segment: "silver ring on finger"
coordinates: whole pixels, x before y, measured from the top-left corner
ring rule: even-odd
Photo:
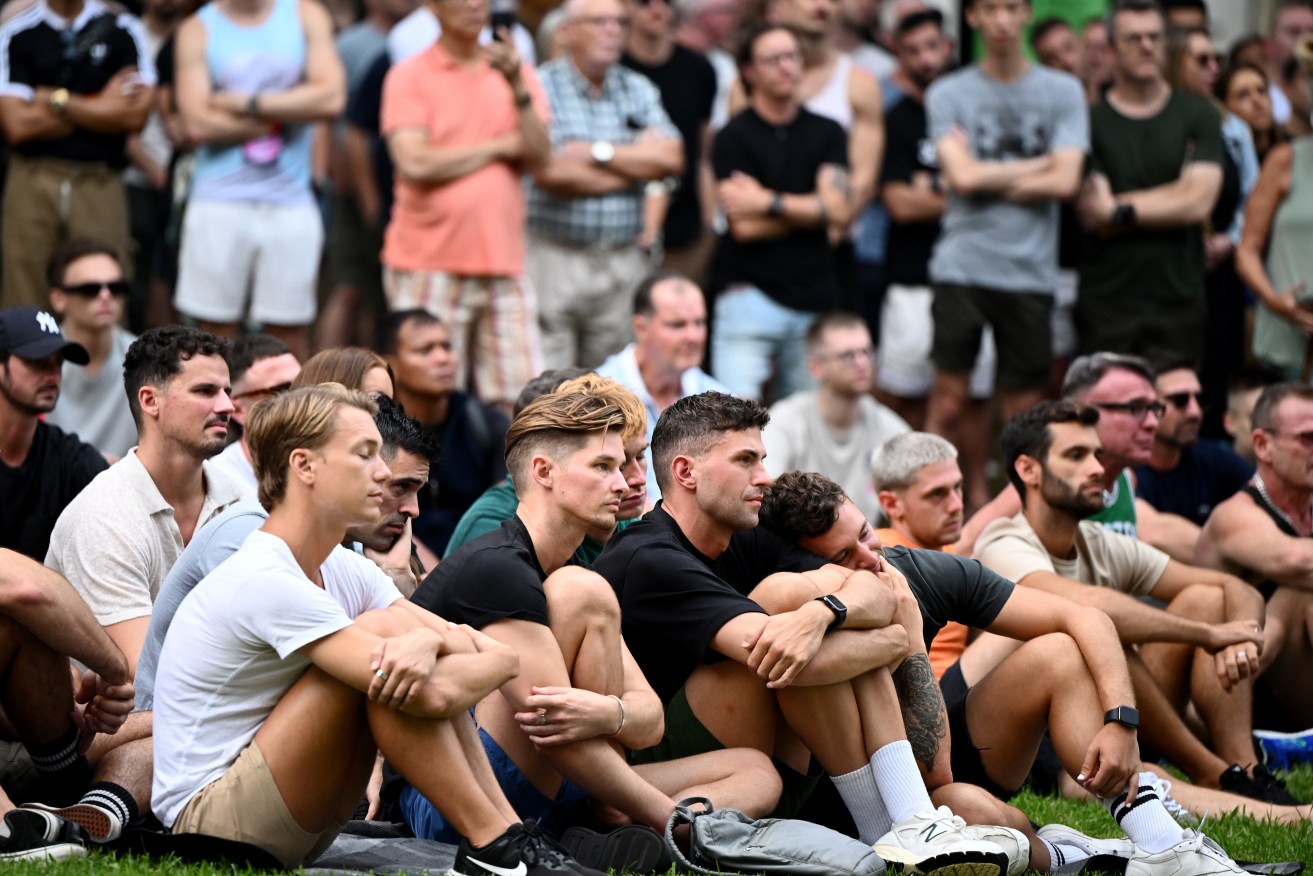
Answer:
[[[382,669],[376,670],[376,677],[383,681],[387,681],[389,677],[388,673]]]
[[[1248,657],[1247,652],[1242,650],[1237,654],[1237,659],[1243,659],[1247,661]]]
[[[543,726],[547,724],[547,718],[545,710],[541,710],[539,713],[538,722],[537,722],[539,726]]]

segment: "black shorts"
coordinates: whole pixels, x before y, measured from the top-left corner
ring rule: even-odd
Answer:
[[[1082,355],[1104,352],[1113,352],[1140,356],[1152,360],[1183,358],[1194,363],[1197,370],[1203,360],[1207,314],[1205,298],[1201,295],[1196,301],[1185,302],[1170,308],[1079,297],[1075,313],[1078,338],[1078,351]]]
[[[1041,389],[1049,385],[1052,362],[1052,314],[1055,297],[1053,293],[1013,292],[954,284],[934,284],[932,358],[937,369],[945,373],[967,375],[974,369],[984,327],[992,326],[998,359],[996,386],[1003,390]]]
[[[982,788],[1002,800],[1010,800],[1019,789],[1005,789],[989,777],[978,749],[972,741],[967,723],[966,707],[970,691],[961,672],[960,663],[953,663],[940,679],[940,687],[946,703],[951,739],[951,768],[955,781],[968,783]]]

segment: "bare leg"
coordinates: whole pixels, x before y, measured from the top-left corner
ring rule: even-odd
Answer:
[[[1158,765],[1145,763],[1143,768],[1170,782],[1170,795],[1194,816],[1211,818],[1230,813],[1238,813],[1261,821],[1270,819],[1283,824],[1297,825],[1313,820],[1313,805],[1295,806],[1282,806],[1266,803],[1225,791],[1203,787],[1178,780]]]
[[[1005,390],[1001,393],[1003,407],[1002,412],[1005,423],[1021,413],[1032,408],[1044,399],[1044,388],[1034,388],[1030,389]]]
[[[1152,674],[1136,652],[1127,649],[1126,655],[1141,721],[1139,736],[1141,743],[1160,753],[1185,773],[1195,784],[1213,788],[1217,787],[1222,773],[1229,765],[1204,745],[1188,728],[1181,717],[1174,709]]]
[[[951,374],[936,369],[935,382],[927,405],[926,431],[940,435],[952,441],[956,438],[962,414],[968,399],[969,373]]]
[[[68,658],[58,654],[37,639],[26,629],[8,617],[0,616],[0,700],[20,739],[27,743],[50,743],[69,731],[72,724],[70,716],[74,706]]]
[[[1022,811],[999,799],[980,787],[963,783],[950,783],[932,791],[931,798],[936,807],[946,805],[968,824],[995,825],[1010,827],[1026,835],[1030,845],[1029,870],[1047,872],[1051,865],[1051,859],[1046,847],[1038,838],[1029,818]]]
[[[709,798],[717,808],[736,808],[755,818],[769,814],[778,802],[782,787],[781,779],[768,757],[759,751],[741,748],[710,752],[665,762],[635,766],[635,772],[676,801],[694,796]]]
[[[968,516],[990,501],[993,495],[990,489],[985,468],[990,457],[990,445],[993,434],[991,427],[993,408],[988,400],[970,399],[964,406],[958,431],[957,445],[960,449],[965,491],[966,507],[965,512]]]
[[[1268,618],[1278,620],[1284,632],[1284,636],[1270,666],[1265,673],[1265,680],[1276,694],[1291,722],[1300,728],[1313,726],[1313,700],[1308,683],[1308,667],[1313,664],[1313,594],[1281,586],[1268,604]]]
[[[269,324],[264,324],[263,328],[265,332],[278,338],[285,342],[292,353],[301,361],[305,361],[310,356],[309,327],[304,325],[292,326],[285,326]]]
[[[873,393],[876,399],[899,415],[915,430],[923,430],[927,415],[927,398],[910,399],[895,395],[884,390],[876,388]]]
[[[217,336],[227,338],[234,338],[237,336],[239,327],[237,323],[217,322],[202,320],[199,323],[199,327],[204,331]]]

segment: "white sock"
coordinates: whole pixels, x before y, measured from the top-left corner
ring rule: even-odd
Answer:
[[[1049,853],[1050,861],[1048,872],[1058,874],[1074,874],[1080,872],[1084,863],[1090,856],[1078,846],[1065,844],[1057,845],[1042,837],[1035,837],[1042,843]]]
[[[864,765],[858,769],[841,776],[832,776],[831,780],[856,824],[861,842],[870,845],[888,832],[892,824],[882,798],[876,786],[873,771],[869,765]]]
[[[1151,854],[1163,851],[1180,842],[1182,838],[1182,828],[1167,811],[1152,784],[1154,774],[1146,772],[1131,780],[1139,785],[1130,805],[1126,804],[1126,794],[1102,801],[1127,836],[1141,849]]]
[[[877,789],[887,808],[888,813],[894,824],[902,823],[921,813],[935,811],[917,767],[909,741],[900,740],[880,748],[871,756],[871,765]]]

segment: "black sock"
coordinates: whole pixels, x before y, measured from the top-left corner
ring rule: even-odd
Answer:
[[[91,776],[91,769],[84,756],[78,753],[79,734],[75,726],[53,741],[45,743],[25,743],[25,747],[43,781],[42,797],[57,805],[64,805],[76,800],[89,783]]]
[[[134,823],[138,816],[137,805],[132,795],[120,785],[107,781],[97,781],[92,784],[81,797],[78,803],[91,804],[116,814],[125,828]]]

